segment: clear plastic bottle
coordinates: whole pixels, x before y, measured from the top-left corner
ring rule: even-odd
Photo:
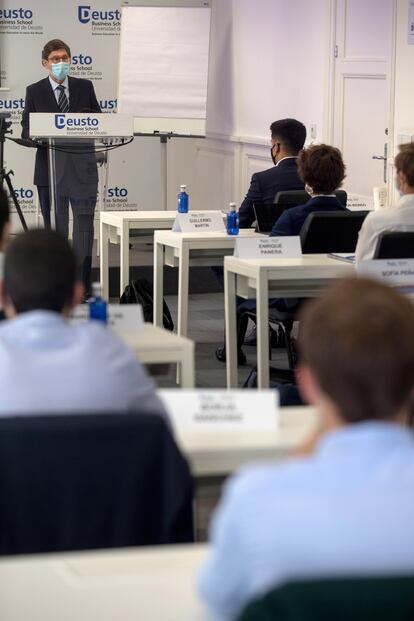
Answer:
[[[180,185],[180,191],[178,195],[178,199],[177,210],[180,213],[188,213],[189,209],[189,196],[187,192],[186,191],[186,185]]]
[[[239,215],[237,209],[236,203],[230,203],[229,207],[229,211],[227,212],[226,223],[226,228],[229,235],[239,235]]]
[[[92,298],[88,301],[89,311],[89,320],[96,320],[106,324],[107,322],[107,301],[102,298],[102,288],[100,282],[92,283]]]

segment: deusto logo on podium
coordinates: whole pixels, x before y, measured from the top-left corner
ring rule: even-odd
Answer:
[[[91,25],[91,35],[109,34],[118,35],[120,30],[121,11],[117,8],[110,10],[95,9],[92,5],[78,5],[78,9],[77,13],[79,22],[84,25]]]
[[[58,129],[64,129],[68,131],[72,130],[77,132],[80,131],[99,130],[99,119],[96,117],[80,117],[71,118],[73,117],[68,117],[63,113],[56,113],[54,119],[55,117],[55,127]]]

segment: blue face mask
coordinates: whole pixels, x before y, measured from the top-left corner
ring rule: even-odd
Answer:
[[[67,75],[68,75],[70,68],[70,63],[60,62],[61,63],[52,64],[51,68],[53,76],[58,80],[64,80]]]

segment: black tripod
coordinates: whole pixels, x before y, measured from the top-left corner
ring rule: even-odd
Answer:
[[[11,180],[11,175],[15,175],[13,171],[6,172],[4,165],[4,147],[6,136],[6,134],[12,133],[11,126],[11,121],[6,121],[6,118],[11,115],[7,114],[0,114],[0,184],[2,188],[5,182],[6,183],[8,190],[20,219],[24,231],[28,228]]]

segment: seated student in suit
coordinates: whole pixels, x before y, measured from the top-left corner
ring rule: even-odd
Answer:
[[[341,211],[346,209],[337,199],[334,193],[341,185],[345,177],[345,167],[341,153],[337,148],[323,144],[311,146],[301,151],[297,159],[298,173],[305,186],[305,190],[310,194],[310,200],[305,204],[285,210],[275,223],[271,232],[271,236],[294,236],[299,235],[303,224],[310,213],[317,211]]]
[[[347,210],[338,200],[333,193],[342,183],[345,177],[345,167],[340,150],[331,146],[322,144],[311,146],[302,150],[299,154],[297,160],[298,173],[304,184],[306,190],[310,196],[310,200],[305,204],[288,209],[278,218],[271,232],[272,236],[298,236],[303,224],[309,214],[315,211]],[[245,364],[246,358],[241,346],[243,342],[245,329],[242,325],[241,318],[243,314],[249,311],[256,311],[256,299],[247,299],[237,305],[238,362],[240,365]],[[297,299],[269,299],[269,307],[284,311],[288,311],[297,306]],[[223,362],[227,359],[225,347],[219,347],[216,351],[216,358]]]
[[[292,190],[304,190],[304,185],[297,172],[296,159],[299,152],[303,147],[306,137],[306,127],[297,120],[288,118],[273,122],[270,127],[271,133],[271,156],[274,164],[272,168],[253,174],[248,192],[239,209],[239,224],[241,228],[249,228],[255,220],[253,205],[255,202],[268,203],[273,203],[276,195],[279,191]]]
[[[399,146],[399,152],[396,156],[394,161],[396,172],[395,182],[401,197],[396,207],[382,209],[371,213],[366,217],[359,233],[359,237],[356,249],[356,263],[366,260],[372,259],[375,251],[379,235],[384,232],[398,231],[402,232],[414,231],[414,142],[405,144]]]
[[[10,218],[10,211],[9,207],[8,196],[4,190],[0,185],[0,281],[3,277],[4,252],[10,236],[11,227]]]
[[[405,425],[412,402],[414,386],[414,305],[389,287],[364,279],[350,279],[338,283],[322,297],[305,306],[301,324],[300,347],[302,357],[299,379],[302,391],[308,401],[316,406],[320,415],[319,428],[307,450],[283,463],[251,466],[232,478],[225,486],[223,497],[212,522],[210,551],[199,576],[199,590],[202,598],[212,610],[227,619],[235,619],[248,601],[287,581],[329,577],[414,574],[414,537],[411,517],[414,513],[414,438],[412,430]]]
[[[164,409],[156,394],[154,385],[132,351],[116,337],[111,330],[96,321],[72,326],[68,321],[69,312],[81,302],[84,290],[81,282],[76,279],[77,268],[75,255],[68,241],[59,233],[47,229],[26,231],[13,240],[6,250],[1,297],[7,320],[0,325],[0,415],[72,412],[134,411],[143,410],[165,415]]]

